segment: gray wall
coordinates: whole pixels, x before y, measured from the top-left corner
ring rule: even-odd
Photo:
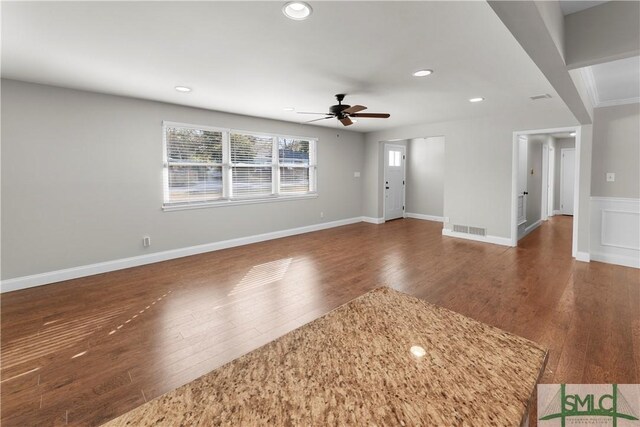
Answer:
[[[555,138],[555,154],[554,193],[553,210],[560,210],[560,192],[561,170],[561,159],[562,149],[567,148],[575,148],[575,138]]]
[[[174,105],[6,80],[2,80],[2,138],[1,157],[2,202],[1,221],[2,279],[6,279],[139,255],[347,218],[361,216],[361,180],[354,177],[354,171],[362,171],[364,155],[363,135],[354,132],[248,117]],[[318,137],[318,199],[163,212],[162,155],[162,120],[303,136]],[[145,234],[151,236],[152,246],[144,249],[140,241]]]
[[[593,140],[593,153],[591,183],[592,187],[591,195],[603,197],[640,198],[640,103],[598,108],[594,109]],[[606,182],[606,172],[613,172],[617,175],[615,182]]]
[[[442,217],[444,202],[444,182],[445,138],[441,136],[436,137],[416,138],[410,140],[408,146],[408,160],[406,196],[407,212],[412,213]]]
[[[526,215],[527,221],[525,224],[525,228],[532,225],[541,219],[542,180],[542,147],[547,137],[529,137],[527,145],[527,198]]]
[[[456,121],[413,125],[366,134],[366,154],[363,176],[363,204],[364,214],[371,217],[382,217],[382,201],[380,192],[382,176],[382,148],[378,141],[413,138],[417,135],[443,135],[446,140],[444,171],[444,216],[449,218],[449,224],[464,224],[487,228],[487,235],[509,238],[511,233],[511,193],[513,132],[519,130],[552,128],[575,125],[577,121],[566,108],[537,108],[533,105],[531,110],[515,111],[492,117],[482,117]],[[584,237],[588,246],[588,230]]]

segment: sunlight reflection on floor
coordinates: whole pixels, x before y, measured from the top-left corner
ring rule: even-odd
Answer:
[[[118,308],[113,310],[82,317],[77,319],[61,323],[49,322],[39,333],[11,341],[2,347],[2,370],[57,352],[62,349],[72,347],[78,342],[87,337],[100,328],[119,316],[126,309]]]
[[[276,282],[282,279],[288,270],[293,258],[285,258],[258,265],[252,267],[237,285],[232,290],[228,295],[229,296],[250,290]]]

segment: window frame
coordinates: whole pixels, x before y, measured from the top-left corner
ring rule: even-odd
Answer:
[[[314,198],[318,197],[317,161],[318,137],[307,137],[251,131],[176,122],[164,120],[162,124],[163,176],[163,198],[162,209],[166,211],[192,209],[262,203]],[[200,201],[174,202],[169,202],[169,163],[167,149],[167,128],[178,127],[207,131],[222,132],[222,183],[223,189],[221,198]],[[271,164],[272,176],[272,194],[268,195],[234,197],[232,191],[232,174],[234,165],[231,161],[231,133],[272,138],[272,160]],[[309,170],[309,191],[296,193],[280,193],[280,167],[291,167],[288,163],[280,163],[279,148],[279,138],[294,139],[309,141],[309,164],[304,166],[298,165],[299,168],[305,168]]]

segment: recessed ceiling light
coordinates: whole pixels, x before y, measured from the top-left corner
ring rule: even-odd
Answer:
[[[176,86],[175,89],[177,91],[186,93],[187,92],[191,92],[192,89],[188,87],[184,86]]]
[[[422,69],[424,70],[419,70],[413,73],[413,76],[418,77],[422,77],[427,76],[433,73],[433,70],[427,69]]]
[[[426,355],[426,352],[424,348],[420,346],[412,346],[410,349],[411,354],[416,357],[420,358]]]
[[[313,11],[310,5],[304,2],[300,1],[294,1],[286,3],[283,7],[282,10],[285,16],[291,19],[296,20],[303,20],[309,17]]]
[[[293,107],[285,107],[283,110],[287,112],[291,112],[295,110]]]
[[[476,102],[480,102],[484,100],[486,98],[480,97],[477,97],[469,99],[469,102],[475,103]]]
[[[570,135],[571,137],[575,137],[576,136],[576,132],[571,132]]]

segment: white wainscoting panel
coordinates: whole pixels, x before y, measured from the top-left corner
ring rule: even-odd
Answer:
[[[640,199],[591,197],[591,244],[590,251],[592,260],[627,266],[640,268]]]

